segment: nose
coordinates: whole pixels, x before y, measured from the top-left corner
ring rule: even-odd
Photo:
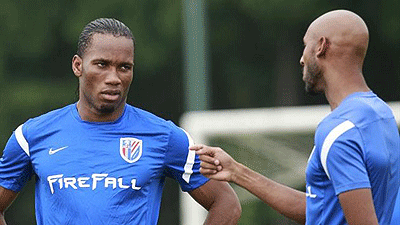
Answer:
[[[303,68],[304,66],[304,61],[303,56],[301,56],[300,60],[300,64]]]
[[[105,79],[106,84],[114,85],[118,85],[121,84],[121,80],[117,70],[116,68],[112,68],[107,74],[106,77],[106,81]]]

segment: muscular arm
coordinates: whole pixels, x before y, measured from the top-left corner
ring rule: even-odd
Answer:
[[[249,191],[271,207],[280,213],[289,218],[299,223],[303,224],[305,223],[306,205],[306,197],[305,193],[299,191],[284,185],[278,183],[258,173],[239,163],[236,163],[236,169],[231,181],[233,182]]]
[[[208,210],[208,215],[204,224],[210,225],[214,224],[216,225],[233,224],[237,224],[241,214],[241,207],[237,196],[233,190],[228,183],[214,180],[211,180],[206,183],[198,188],[194,190],[189,193],[198,203]]]
[[[0,225],[6,225],[6,223],[4,217],[4,213],[8,206],[10,206],[13,200],[15,199],[18,194],[17,193],[10,190],[4,188],[0,186]]]
[[[371,190],[367,188],[357,189],[349,191],[339,194],[339,200],[341,205],[347,221],[349,225],[378,225],[378,222],[375,211],[372,198]]]
[[[212,179],[224,181],[233,182],[249,191],[260,199],[283,215],[300,223],[305,223],[306,205],[306,197],[305,193],[296,190],[273,181],[256,172],[237,162],[221,149],[200,145],[191,147],[192,150],[196,150],[196,153],[199,154],[202,161],[200,170],[202,174]]]

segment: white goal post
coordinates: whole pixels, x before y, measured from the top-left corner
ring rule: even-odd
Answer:
[[[279,132],[314,132],[318,124],[330,111],[329,105],[321,105],[319,106],[283,107],[271,108],[243,109],[227,110],[199,111],[186,113],[181,117],[180,126],[188,132],[196,143],[208,144],[210,137],[217,135],[228,135],[237,134],[254,135],[258,133]],[[207,212],[186,193],[181,192],[180,199],[180,219],[182,225],[199,225],[203,224]],[[304,163],[292,163],[295,168],[291,171],[296,175],[290,174],[286,177],[293,179],[293,177],[300,179],[305,180],[305,176],[304,171],[306,163],[306,158],[295,156],[296,159],[304,161]],[[393,111],[397,121],[398,126],[400,127],[400,102],[388,102]],[[290,180],[281,177],[284,183],[290,183]],[[300,173],[295,172],[300,170]]]

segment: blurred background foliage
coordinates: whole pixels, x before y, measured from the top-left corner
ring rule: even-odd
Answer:
[[[4,146],[8,138],[16,127],[27,119],[76,101],[77,80],[71,71],[71,60],[76,50],[76,44],[81,30],[89,22],[100,17],[115,17],[130,27],[136,38],[135,79],[130,90],[128,102],[177,123],[184,110],[183,57],[182,12],[182,1],[174,0],[117,0],[113,1],[97,0],[28,0],[22,1],[0,0],[0,92],[1,96],[0,109],[0,145]],[[214,0],[206,2],[206,9],[209,73],[211,82],[210,93],[211,109],[224,109],[323,104],[327,104],[323,96],[311,98],[304,93],[299,62],[303,49],[302,38],[309,24],[318,16],[330,10],[339,8],[352,10],[360,15],[367,23],[370,33],[370,44],[365,63],[364,74],[370,87],[386,101],[400,101],[400,0],[374,1],[350,0],[327,1],[313,0]],[[30,184],[6,214],[10,224],[32,224],[33,212],[33,198]],[[165,207],[177,204],[178,188],[174,182],[168,181],[164,195],[160,224],[178,224],[178,213],[175,207]]]

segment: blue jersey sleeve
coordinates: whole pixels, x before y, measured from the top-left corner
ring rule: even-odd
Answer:
[[[16,132],[14,132],[8,141],[2,155],[0,159],[0,186],[13,191],[19,192],[31,177],[33,173],[31,164],[30,159],[26,152],[22,148],[17,139]],[[20,135],[22,134],[22,128],[21,126]]]
[[[182,129],[174,125],[172,125],[168,148],[165,159],[166,175],[178,181],[180,185],[182,190],[187,192],[197,188],[207,182],[208,178],[204,177],[199,171],[200,165],[200,161],[198,157],[195,152],[189,150],[189,146],[193,144],[191,137]]]
[[[395,205],[392,216],[391,225],[396,225],[400,224],[400,189],[398,193],[397,192],[397,197]]]
[[[365,162],[364,160],[363,143],[361,136],[357,128],[350,129],[339,136],[333,143],[327,156],[326,163],[328,174],[333,184],[336,195],[350,190],[362,188],[371,188]]]

